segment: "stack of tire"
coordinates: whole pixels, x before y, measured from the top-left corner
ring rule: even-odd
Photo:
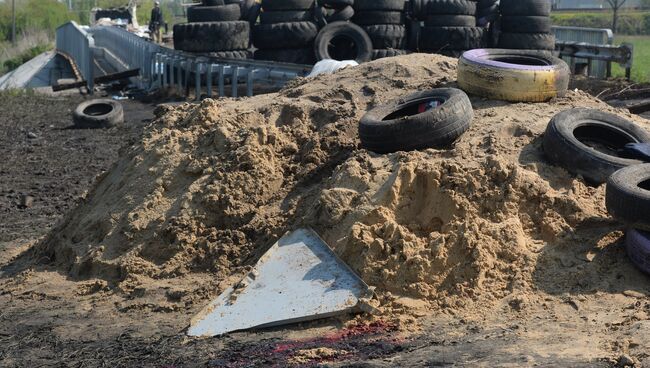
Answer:
[[[466,50],[481,48],[486,46],[487,35],[486,28],[476,27],[476,20],[477,4],[475,0],[412,0],[412,16],[416,19],[424,22],[424,26],[419,29],[416,48],[419,52],[437,53],[456,57]]]
[[[498,47],[508,49],[554,50],[555,46],[555,38],[551,31],[551,22],[550,18],[551,6],[551,2],[547,0],[501,0],[501,32],[499,35]]]
[[[260,16],[260,24],[255,25],[253,31],[253,44],[257,49],[254,54],[254,59],[301,64],[314,64],[315,58],[313,44],[318,32],[318,27],[314,20],[315,0],[262,0],[262,12]]]
[[[319,27],[323,27],[330,23],[341,21],[350,21],[353,17],[355,13],[353,6],[355,0],[316,0],[315,19]]]
[[[352,20],[355,24],[361,26],[371,39],[373,48],[372,55],[373,60],[381,58],[407,54],[407,35],[405,10],[405,0],[354,0],[354,10],[355,14]]]
[[[203,0],[202,5],[188,7],[187,12],[188,23],[176,24],[174,28],[174,45],[175,49],[189,52],[210,54],[211,56],[223,58],[244,59],[249,58],[250,32],[250,26],[249,22],[241,20],[241,10],[239,0]]]

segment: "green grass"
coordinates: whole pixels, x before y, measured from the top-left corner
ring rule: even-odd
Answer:
[[[591,27],[594,28],[611,28],[612,22],[612,11],[586,11],[584,12],[552,12],[551,17],[554,25],[563,26]],[[650,12],[646,11],[624,11],[619,14],[618,25],[618,33],[629,35],[650,35]]]
[[[632,71],[632,80],[638,83],[646,83],[650,82],[650,36],[630,36],[616,35],[614,41],[615,44],[630,43],[634,45],[634,55]],[[613,64],[612,69],[614,76],[624,77],[626,71],[617,64]]]

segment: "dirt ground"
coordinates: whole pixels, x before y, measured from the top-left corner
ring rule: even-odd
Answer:
[[[14,272],[13,261],[40,241],[68,210],[81,203],[95,179],[114,164],[121,148],[127,148],[141,141],[143,130],[153,118],[153,105],[125,102],[126,125],[106,131],[70,130],[70,113],[82,97],[6,96],[0,102],[0,194],[0,365],[10,367],[187,367],[320,366],[343,367],[441,367],[464,366],[506,367],[539,366],[603,367],[624,366],[650,367],[650,306],[648,278],[629,265],[620,238],[622,228],[606,219],[595,217],[582,221],[580,230],[598,233],[600,241],[592,244],[568,235],[564,247],[539,247],[540,258],[534,272],[536,298],[531,300],[514,292],[500,299],[481,316],[446,313],[416,315],[418,328],[405,330],[388,320],[347,317],[254,332],[241,332],[218,338],[192,339],[183,336],[189,319],[205,303],[174,294],[174,284],[164,292],[136,288],[127,295],[111,291],[111,286],[94,279],[81,280],[58,268],[44,265]],[[472,99],[476,110],[503,108],[503,104]],[[208,296],[217,286],[208,284],[193,291]],[[22,195],[33,196],[34,204],[24,209],[20,204]],[[566,266],[559,270],[544,265],[561,261]],[[531,147],[539,147],[539,141],[531,138]],[[69,299],[70,290],[75,290],[75,299]]]

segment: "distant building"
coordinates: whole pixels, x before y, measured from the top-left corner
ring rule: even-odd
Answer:
[[[553,4],[553,8],[557,10],[570,10],[593,9],[609,9],[611,8],[607,0],[552,0]],[[642,7],[642,0],[627,0],[623,6],[623,8],[638,8]]]

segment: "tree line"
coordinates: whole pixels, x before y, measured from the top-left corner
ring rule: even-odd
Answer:
[[[90,10],[95,7],[105,8],[120,7],[127,7],[128,0],[16,0],[16,32],[18,36],[34,31],[45,31],[53,35],[57,27],[68,21],[72,20],[82,24],[89,24]],[[0,40],[7,41],[11,40],[12,18],[12,0],[6,0],[0,3]],[[180,0],[162,0],[161,5],[166,21],[172,23],[174,18],[183,14],[183,9],[180,4]],[[137,14],[140,24],[147,25],[153,5],[153,0],[140,0]]]

